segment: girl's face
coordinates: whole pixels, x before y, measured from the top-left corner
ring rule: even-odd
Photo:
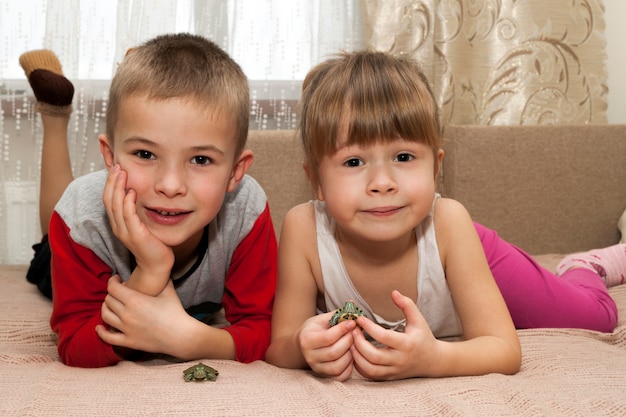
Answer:
[[[358,145],[340,146],[336,153],[322,158],[319,165],[319,172],[318,198],[325,201],[330,214],[335,220],[339,232],[346,236],[374,242],[386,242],[406,236],[427,216],[433,203],[436,187],[435,157],[431,148],[424,144],[400,139],[390,141],[380,141],[372,145],[364,146]],[[443,159],[443,151],[439,150],[437,154],[438,164]]]
[[[120,102],[119,117],[115,130],[114,144],[105,136],[101,138],[101,149],[108,169],[117,162],[127,173],[127,188],[136,191],[136,215],[154,235],[168,246],[182,250],[194,248],[198,243],[204,227],[211,222],[220,209],[226,192],[233,190],[243,175],[239,162],[235,160],[237,133],[236,123],[232,118],[193,103],[183,98],[176,98],[165,100],[151,100],[144,96],[130,96]]]

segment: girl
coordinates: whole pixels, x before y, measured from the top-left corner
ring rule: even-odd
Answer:
[[[294,207],[284,219],[279,250],[279,277],[272,322],[272,340],[265,359],[279,367],[309,368],[321,375],[346,380],[354,368],[366,378],[385,380],[422,376],[435,377],[518,372],[521,362],[521,349],[515,328],[544,327],[578,327],[610,332],[617,324],[617,309],[605,287],[622,282],[626,271],[626,244],[566,258],[559,266],[560,278],[539,266],[529,255],[500,239],[495,232],[473,222],[462,204],[436,194],[436,181],[443,157],[437,104],[417,63],[378,52],[358,52],[334,58],[313,68],[305,79],[301,101],[300,133],[305,152],[305,170],[317,194],[317,200]],[[367,315],[329,327],[329,318],[350,299]]]

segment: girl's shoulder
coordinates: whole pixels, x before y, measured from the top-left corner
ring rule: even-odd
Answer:
[[[434,208],[434,215],[435,225],[440,224],[445,226],[460,220],[466,220],[470,218],[468,211],[463,204],[456,200],[449,198],[441,197],[437,199]]]
[[[281,229],[281,240],[284,235],[290,233],[296,233],[301,236],[310,233],[315,233],[315,223],[316,225],[315,208],[313,202],[309,200],[309,202],[302,203],[291,208],[284,217]]]
[[[462,203],[450,198],[439,198],[435,204],[434,209],[433,218],[436,236],[437,241],[442,258],[444,258],[451,244],[456,242],[465,240],[467,234],[475,232],[472,220],[469,213]]]

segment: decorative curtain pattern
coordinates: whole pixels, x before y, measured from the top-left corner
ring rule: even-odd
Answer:
[[[422,63],[440,104],[443,124],[513,125],[606,123],[607,75],[603,16],[604,8],[600,0],[395,0],[382,1],[364,0],[365,42],[375,49],[416,57]]]

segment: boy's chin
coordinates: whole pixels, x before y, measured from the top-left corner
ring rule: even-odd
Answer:
[[[186,234],[182,235],[178,233],[167,233],[167,231],[157,230],[153,230],[152,232],[155,237],[164,244],[169,247],[175,250],[178,249],[182,249],[187,247],[191,247],[195,248],[199,245],[203,230],[198,231],[192,235]]]
[[[156,235],[157,239],[159,240],[165,245],[173,249],[180,247],[186,246],[188,243],[190,239],[189,238],[185,239],[169,236],[162,236]]]

